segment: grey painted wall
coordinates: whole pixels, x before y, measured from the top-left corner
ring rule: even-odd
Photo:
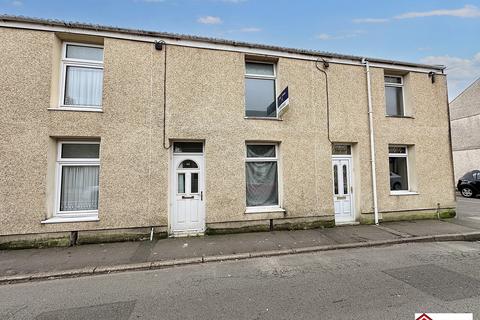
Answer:
[[[450,104],[451,125],[452,133],[452,143],[455,172],[455,178],[458,179],[466,172],[475,169],[480,169],[480,77],[455,99]]]

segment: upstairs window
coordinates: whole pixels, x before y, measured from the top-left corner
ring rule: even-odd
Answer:
[[[389,116],[405,116],[404,108],[403,89],[403,76],[389,76],[384,77],[385,86],[386,108],[386,114]]]
[[[400,192],[409,190],[409,179],[408,156],[408,146],[389,145],[389,158],[390,180],[390,190],[393,192]]]
[[[257,62],[246,62],[245,87],[245,97],[246,109],[245,113],[246,117],[256,117],[277,118],[276,92],[276,81],[275,64],[271,63]]]
[[[72,108],[100,109],[102,104],[103,84],[103,47],[95,45],[88,45],[73,43],[64,43],[62,57],[62,87],[60,101],[60,107]]]

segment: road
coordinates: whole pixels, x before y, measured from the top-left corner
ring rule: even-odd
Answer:
[[[448,242],[407,244],[385,247],[344,250],[188,266],[144,272],[133,272],[78,278],[46,281],[0,286],[0,319],[232,319],[413,319],[414,312],[472,312],[480,316],[480,242]]]
[[[464,198],[457,194],[457,217],[454,221],[459,224],[480,228],[480,197],[474,198]]]

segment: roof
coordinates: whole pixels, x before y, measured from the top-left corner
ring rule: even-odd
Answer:
[[[362,57],[353,55],[342,54],[313,50],[303,49],[299,49],[277,46],[214,38],[165,32],[151,31],[93,24],[58,20],[9,15],[0,15],[0,22],[12,22],[41,25],[45,26],[58,27],[74,28],[93,31],[100,31],[141,36],[167,38],[167,39],[182,40],[205,42],[216,44],[257,49],[262,49],[295,54],[300,54],[330,58],[354,60],[360,60],[364,58],[371,62],[381,63],[400,66],[425,68],[443,71],[446,67],[442,65],[432,65],[409,62],[392,60],[377,58]]]

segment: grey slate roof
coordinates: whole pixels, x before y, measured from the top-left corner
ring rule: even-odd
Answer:
[[[257,49],[262,49],[288,53],[309,55],[314,56],[320,56],[326,58],[333,58],[355,60],[361,60],[363,57],[352,55],[334,53],[314,50],[300,49],[269,45],[222,39],[181,34],[133,29],[77,22],[38,18],[10,15],[0,15],[0,21],[9,22],[18,22],[23,23],[38,24],[46,26],[58,27],[75,28],[94,31],[100,31],[111,32],[141,36],[165,38],[176,40],[183,40],[207,42],[209,43]],[[419,67],[443,71],[446,67],[442,65],[431,65],[416,63],[376,58],[367,58],[367,61],[409,67]]]

